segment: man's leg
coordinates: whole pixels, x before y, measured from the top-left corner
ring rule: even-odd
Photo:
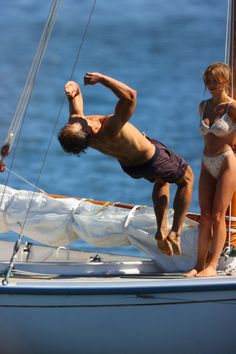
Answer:
[[[154,185],[153,190],[152,196],[154,209],[156,217],[157,223],[157,231],[155,237],[157,241],[157,245],[161,252],[167,255],[173,255],[172,248],[170,242],[166,239],[167,233],[167,221],[166,216],[167,208],[169,203],[170,191],[170,187],[169,183],[164,182],[160,180],[157,180]]]
[[[194,175],[189,165],[184,176],[180,181],[176,182],[177,188],[176,194],[174,200],[174,215],[172,227],[166,239],[170,241],[175,255],[181,255],[180,244],[180,238],[182,229],[182,225],[187,212],[191,202],[194,179]]]

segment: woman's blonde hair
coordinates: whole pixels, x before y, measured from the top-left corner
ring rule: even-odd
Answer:
[[[215,81],[221,84],[224,84],[228,86],[229,89],[231,82],[231,71],[228,65],[224,63],[219,62],[211,64],[207,67],[203,74],[203,79],[206,86],[209,81],[209,75],[212,75]]]

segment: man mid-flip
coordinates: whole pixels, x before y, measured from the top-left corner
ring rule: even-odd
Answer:
[[[153,202],[157,223],[157,230],[155,236],[158,246],[162,253],[169,255],[181,255],[180,238],[183,222],[191,201],[194,177],[192,170],[188,163],[181,157],[156,140],[145,136],[133,125],[128,122],[135,110],[136,102],[136,91],[121,82],[99,73],[86,73],[84,80],[84,85],[93,85],[99,83],[108,88],[118,97],[118,101],[112,114],[106,115],[93,115],[85,116],[83,109],[83,100],[82,93],[78,84],[73,81],[66,82],[65,89],[69,104],[69,109],[70,113],[68,123],[59,131],[58,138],[65,152],[78,155],[88,147],[94,148],[106,155],[116,158],[124,172],[125,172],[133,178],[144,178],[153,183],[154,183],[152,195]],[[174,200],[174,214],[172,227],[168,232],[166,216],[169,201],[170,189],[170,183],[176,183],[177,189]]]

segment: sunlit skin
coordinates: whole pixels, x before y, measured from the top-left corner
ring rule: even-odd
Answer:
[[[85,116],[83,108],[83,99],[81,90],[78,84],[73,81],[66,82],[65,89],[69,104],[69,108],[70,114],[68,122],[71,126],[72,133],[83,128],[78,119],[79,116],[87,121],[91,136],[89,146],[107,155],[116,158],[123,165],[129,166],[140,165],[150,160],[153,156],[155,152],[155,146],[134,126],[129,121],[134,112],[136,104],[136,93],[133,89],[118,81],[99,73],[87,73],[84,78],[84,85],[93,85],[99,83],[110,89],[119,98],[113,114],[105,115],[93,115]],[[152,196],[157,223],[157,231],[155,236],[159,249],[165,254],[170,256],[174,254],[178,255],[181,253],[180,246],[180,238],[183,221],[191,201],[193,184],[193,173],[189,165],[185,174],[176,184],[177,188],[174,203],[174,210],[175,210],[172,228],[168,234],[166,215],[169,200],[170,184],[158,179],[154,184]]]
[[[219,175],[217,179],[213,177],[202,162],[199,183],[199,201],[201,212],[201,216],[199,229],[198,250],[197,265],[185,275],[188,277],[198,276],[196,277],[216,276],[219,259],[224,247],[226,239],[226,227],[225,218],[226,212],[236,188],[236,160],[235,155],[231,153],[224,158]],[[232,100],[228,93],[228,86],[229,82],[226,80],[219,80],[216,74],[210,73],[205,84],[212,97],[206,101],[200,102],[200,114],[206,125],[211,126],[225,114],[227,110],[231,120],[236,124],[236,102]],[[236,134],[234,131],[223,137],[216,136],[212,133],[203,136],[204,140],[204,154],[210,157],[219,155],[227,151],[232,149]]]

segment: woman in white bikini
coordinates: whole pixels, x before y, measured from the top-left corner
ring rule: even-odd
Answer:
[[[198,249],[198,257],[196,267],[186,274],[187,277],[196,276],[213,276],[217,275],[217,268],[218,262],[226,241],[226,230],[225,215],[236,187],[236,158],[233,151],[233,143],[236,137],[236,101],[231,98],[228,92],[231,78],[231,74],[228,65],[221,63],[214,63],[207,67],[204,73],[203,78],[205,85],[212,97],[200,103],[200,130],[203,136],[205,144],[202,157],[201,171],[199,181],[199,201],[201,212],[201,217],[199,230]],[[211,255],[209,260],[207,258],[210,246],[211,248]]]

